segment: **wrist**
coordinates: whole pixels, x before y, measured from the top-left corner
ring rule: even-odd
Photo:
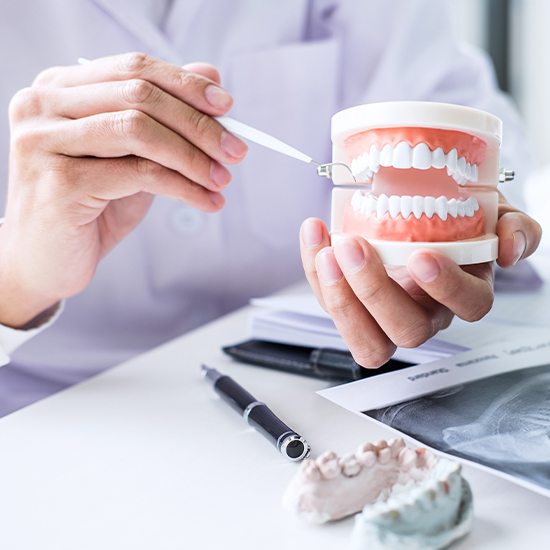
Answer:
[[[58,303],[60,299],[44,295],[34,290],[33,285],[26,283],[26,277],[18,272],[16,260],[5,245],[5,231],[0,227],[0,324],[17,329],[27,329],[41,323],[44,318],[50,316],[52,308]]]

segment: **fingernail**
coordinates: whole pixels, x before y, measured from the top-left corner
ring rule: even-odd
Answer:
[[[514,257],[513,264],[515,265],[522,257],[526,249],[526,238],[524,233],[520,230],[513,232],[513,259]]]
[[[220,193],[212,192],[211,192],[209,197],[212,204],[218,209],[219,209],[224,206],[225,202],[225,198]]]
[[[208,85],[205,90],[205,96],[207,101],[214,107],[218,109],[226,109],[230,107],[233,101],[232,97],[228,92],[221,88],[217,86],[213,85]]]
[[[337,262],[332,249],[328,246],[318,254],[316,258],[316,266],[318,275],[321,283],[328,286],[334,284],[342,279],[343,274]]]
[[[336,245],[337,247],[339,262],[344,271],[352,273],[362,268],[365,264],[366,259],[362,246],[354,239],[345,239]]]
[[[323,232],[322,227],[320,223],[313,220],[306,220],[303,225],[302,233],[303,243],[308,247],[314,247],[320,245],[323,239]]]
[[[440,267],[437,261],[427,254],[415,254],[409,263],[408,267],[412,274],[420,281],[426,283],[431,283],[440,275]]]
[[[227,131],[223,131],[221,135],[220,145],[223,151],[230,156],[236,158],[240,158],[244,156],[248,150],[248,146],[242,141]]]
[[[210,179],[219,187],[224,187],[228,185],[231,179],[231,173],[224,167],[220,164],[212,160],[210,168]]]

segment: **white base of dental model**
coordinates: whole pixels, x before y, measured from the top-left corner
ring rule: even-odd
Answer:
[[[482,238],[451,242],[418,242],[386,241],[375,239],[368,239],[369,243],[373,246],[383,264],[389,266],[401,266],[406,265],[412,253],[419,250],[429,250],[440,252],[459,265],[468,265],[482,263],[495,259],[498,254],[498,237],[494,235],[486,235]],[[333,244],[350,235],[331,233],[331,240]]]
[[[362,444],[355,454],[350,454],[340,458],[333,452],[325,452],[316,460],[306,459],[289,485],[283,497],[283,507],[312,523],[323,523],[356,514],[353,541],[353,549],[436,549],[443,548],[470,530],[472,519],[472,497],[468,483],[461,476],[461,465],[452,461],[438,458],[425,449],[410,449],[401,438]]]

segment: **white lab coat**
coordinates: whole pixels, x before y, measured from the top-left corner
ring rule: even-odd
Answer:
[[[330,159],[330,116],[337,110],[360,103],[385,100],[437,100],[471,105],[497,113],[505,121],[505,156],[521,177],[527,150],[516,115],[506,98],[496,91],[491,68],[484,56],[457,44],[452,29],[449,2],[437,0],[175,0],[163,27],[136,6],[140,0],[21,0],[3,3],[0,21],[0,103],[5,113],[10,99],[17,90],[29,84],[40,70],[53,65],[73,64],[79,56],[90,58],[134,50],[144,51],[178,64],[201,60],[217,65],[236,102],[230,115],[276,135],[324,162]],[[157,199],[143,223],[102,261],[88,290],[67,302],[64,313],[54,325],[19,348],[12,356],[12,364],[0,370],[0,415],[145,350],[247,302],[251,296],[263,295],[301,278],[298,242],[299,223],[308,216],[328,217],[330,181],[319,179],[312,168],[252,145],[246,161],[233,169],[234,181],[226,193],[227,205],[219,215],[205,215],[173,200]],[[6,115],[0,119],[0,182],[7,184],[8,129]],[[198,368],[181,357],[182,368]]]

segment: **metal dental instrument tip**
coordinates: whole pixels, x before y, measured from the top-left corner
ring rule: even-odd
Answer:
[[[344,163],[339,162],[322,164],[316,162],[315,160],[311,162],[317,165],[317,172],[319,176],[324,177],[331,179],[333,174],[333,168],[336,166],[341,166],[345,168],[350,174],[354,182],[357,183],[357,181],[350,167]]]

